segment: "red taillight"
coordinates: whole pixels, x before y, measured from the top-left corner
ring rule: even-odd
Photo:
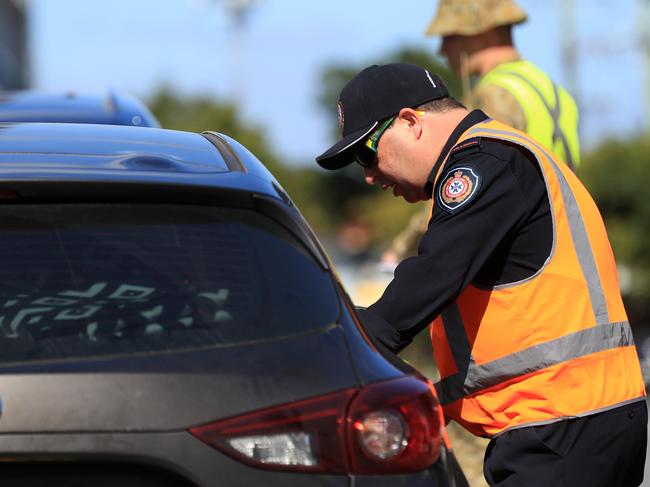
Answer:
[[[348,420],[353,427],[348,429],[348,442],[350,446],[351,468],[353,473],[362,474],[393,473],[422,470],[436,461],[440,453],[441,437],[438,403],[427,383],[411,377],[375,384],[364,388],[353,398],[348,414]]]
[[[322,472],[343,473],[347,471],[346,456],[342,447],[345,437],[346,424],[345,420],[348,404],[357,391],[351,389],[337,393],[273,407],[190,429],[190,433],[203,441],[244,462],[257,467],[287,470],[296,470]]]
[[[427,383],[411,376],[369,385],[359,390],[353,389],[262,410],[190,429],[190,433],[201,440],[246,463],[260,468],[335,473],[369,474],[410,472],[422,470],[435,462],[440,452],[441,436],[438,403]]]

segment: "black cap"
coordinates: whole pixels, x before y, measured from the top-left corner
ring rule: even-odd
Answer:
[[[441,78],[416,65],[400,63],[383,65],[374,65],[364,69],[345,85],[341,92],[338,103],[339,121],[342,131],[342,139],[325,152],[316,158],[317,163],[325,169],[339,169],[351,163],[354,159],[353,146],[366,138],[381,121],[398,113],[403,108],[417,106],[432,100],[448,97],[449,93]]]

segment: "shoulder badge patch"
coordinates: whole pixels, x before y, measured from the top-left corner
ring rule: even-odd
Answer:
[[[458,167],[450,170],[443,179],[443,181],[438,190],[437,195],[438,204],[448,211],[455,212],[468,203],[476,193],[480,185],[480,177],[472,168],[466,167]]]

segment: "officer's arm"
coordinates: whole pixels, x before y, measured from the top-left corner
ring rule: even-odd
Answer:
[[[459,295],[485,265],[497,249],[530,214],[530,208],[521,186],[508,161],[480,151],[475,152],[449,162],[434,190],[434,210],[427,230],[420,244],[419,255],[405,260],[395,270],[394,278],[378,301],[359,314],[369,331],[390,350],[396,353],[410,343],[415,335],[429,325],[434,318]],[[448,190],[455,176],[472,186],[463,200],[453,201],[444,195],[445,184]]]

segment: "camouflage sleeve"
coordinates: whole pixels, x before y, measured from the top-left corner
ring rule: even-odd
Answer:
[[[426,204],[423,209],[415,213],[410,219],[407,225],[393,240],[391,244],[390,250],[396,254],[398,262],[409,256],[416,255],[419,243],[423,235],[426,231],[431,211],[431,204]]]
[[[489,116],[500,122],[519,130],[526,131],[526,119],[523,110],[513,95],[503,88],[499,86],[488,84],[483,85],[479,85],[471,95],[471,104],[473,108],[477,108],[482,110]]]

